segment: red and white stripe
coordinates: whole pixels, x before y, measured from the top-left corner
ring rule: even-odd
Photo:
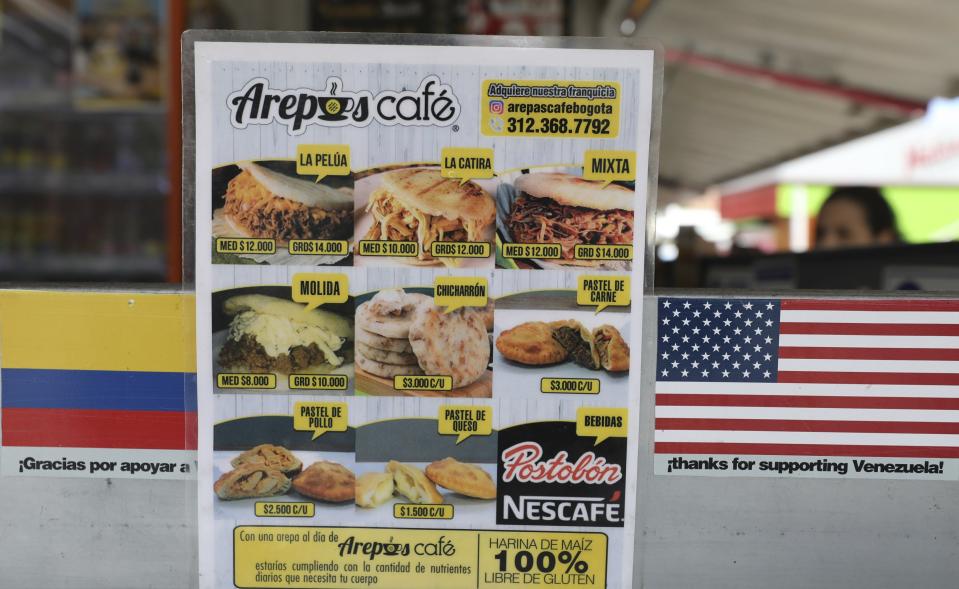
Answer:
[[[898,385],[959,385],[959,301],[891,300],[875,301],[813,300],[782,300],[780,316],[780,330],[779,383],[885,384]]]
[[[712,454],[959,458],[959,301],[889,300],[785,300],[781,304],[779,374],[777,383],[727,383],[657,382],[655,452],[673,454]]]

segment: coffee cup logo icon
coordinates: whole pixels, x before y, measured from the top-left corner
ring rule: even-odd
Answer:
[[[353,108],[354,102],[353,98],[341,97],[328,97],[321,99],[320,106],[323,114],[319,118],[329,121],[336,121],[346,119],[346,113]]]

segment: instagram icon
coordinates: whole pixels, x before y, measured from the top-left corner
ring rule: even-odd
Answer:
[[[503,101],[499,100],[491,100],[489,103],[489,110],[491,114],[497,114],[495,115],[503,114],[504,110],[504,105]]]

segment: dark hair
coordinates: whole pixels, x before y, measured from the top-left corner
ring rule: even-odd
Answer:
[[[871,231],[873,235],[877,235],[884,231],[890,231],[897,242],[901,240],[895,213],[879,189],[871,186],[840,186],[834,188],[819,210],[822,211],[831,201],[844,200],[852,202],[858,205],[862,208]]]

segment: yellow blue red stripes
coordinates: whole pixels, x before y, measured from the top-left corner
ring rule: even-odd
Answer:
[[[118,371],[172,372],[191,373],[196,372],[195,357],[194,298],[192,294],[119,292],[103,293],[62,291],[0,290],[0,344],[2,348],[0,368],[28,368]]]
[[[196,400],[194,298],[191,294],[163,293],[12,290],[0,292],[0,406],[2,410],[3,446],[174,449],[195,449]]]

